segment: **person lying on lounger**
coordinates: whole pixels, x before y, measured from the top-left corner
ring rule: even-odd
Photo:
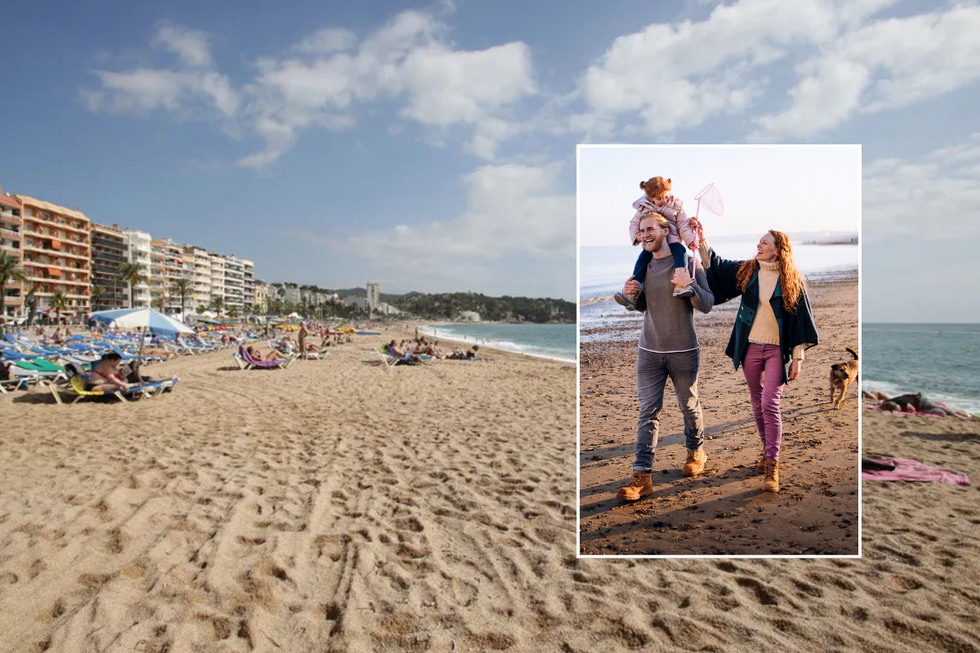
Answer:
[[[119,390],[130,390],[134,385],[125,381],[120,372],[121,356],[113,351],[103,355],[99,361],[93,366],[85,385],[88,390],[109,392]]]
[[[274,348],[268,354],[264,354],[256,348],[250,345],[246,347],[246,349],[250,356],[255,360],[264,360],[266,361],[290,358],[290,356]]]
[[[388,346],[390,352],[399,362],[406,363],[421,363],[422,361],[418,354],[400,349],[396,346],[395,340],[392,340]]]

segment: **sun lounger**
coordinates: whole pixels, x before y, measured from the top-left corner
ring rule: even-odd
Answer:
[[[272,369],[287,368],[296,358],[265,360],[259,360],[251,356],[245,346],[239,346],[239,354],[248,366],[242,369]]]
[[[125,403],[130,398],[151,397],[173,389],[179,379],[171,379],[163,381],[148,381],[135,386],[128,390],[98,391],[87,389],[85,377],[82,369],[74,365],[70,365],[66,367],[69,377],[69,382],[67,386],[57,386],[53,384],[49,387],[58,405],[64,403],[60,395],[61,391],[66,391],[75,397],[72,405],[83,399],[100,399],[115,398]]]

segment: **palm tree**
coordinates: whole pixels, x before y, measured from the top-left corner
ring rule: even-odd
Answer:
[[[5,287],[8,281],[25,282],[29,280],[26,272],[20,265],[19,259],[0,250],[0,315],[5,314],[4,304],[5,300]]]
[[[210,308],[219,316],[221,315],[224,307],[224,301],[222,297],[218,296],[211,299]]]
[[[50,306],[56,311],[56,324],[60,324],[60,319],[61,313],[69,308],[69,301],[66,295],[61,291],[55,291],[49,299]]]
[[[129,284],[130,288],[130,308],[134,308],[135,294],[134,287],[138,284],[142,282],[148,281],[148,277],[142,273],[142,268],[139,263],[135,262],[121,263],[117,268],[117,277],[121,280]]]
[[[193,284],[191,280],[184,278],[178,278],[172,284],[171,289],[174,294],[180,298],[181,306],[181,312],[182,318],[186,319],[185,314],[185,300],[190,295],[193,288]]]
[[[109,295],[108,290],[106,287],[98,285],[91,285],[90,295],[91,309],[94,312],[98,310],[102,310],[102,301]]]

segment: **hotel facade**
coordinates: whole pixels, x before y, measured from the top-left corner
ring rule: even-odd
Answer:
[[[22,266],[28,277],[27,285],[34,289],[38,309],[52,311],[52,301],[59,292],[66,302],[60,316],[72,319],[85,319],[90,311],[91,261],[91,222],[82,212],[18,194],[16,199],[22,204]]]

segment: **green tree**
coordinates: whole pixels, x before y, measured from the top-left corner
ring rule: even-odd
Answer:
[[[224,307],[224,301],[222,297],[216,296],[211,299],[210,305],[210,309],[213,311],[219,316],[222,314]]]
[[[148,281],[148,277],[143,274],[141,265],[136,262],[121,263],[117,268],[117,277],[128,284],[130,288],[130,308],[134,308],[135,296],[135,285]]]
[[[49,299],[50,306],[56,311],[56,323],[60,325],[61,319],[61,313],[65,311],[69,308],[69,301],[66,295],[61,291],[55,291]]]
[[[193,286],[191,280],[184,278],[179,278],[174,281],[171,287],[173,293],[180,298],[182,316],[185,316],[185,305],[186,299],[191,293]]]
[[[104,286],[96,285],[92,285],[90,292],[90,299],[92,311],[102,310],[102,302],[108,295],[108,290]]]
[[[26,271],[21,267],[19,259],[0,250],[0,314],[4,314],[5,289],[6,285],[9,281],[21,282],[22,283],[28,281],[28,277]]]

